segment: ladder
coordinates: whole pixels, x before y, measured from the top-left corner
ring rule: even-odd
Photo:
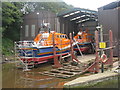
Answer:
[[[18,50],[19,50],[19,45],[18,42],[14,42],[14,44],[15,56],[16,66],[18,66],[18,59],[20,61],[19,64],[20,68],[23,68],[23,71],[29,71],[31,69],[29,69],[27,60],[23,61],[23,59],[22,61],[19,55],[20,54]],[[29,53],[28,55],[25,51],[21,50],[19,51],[23,52],[25,54],[24,58],[26,59],[26,57],[30,55]],[[33,52],[33,51],[32,49],[31,52]],[[34,67],[34,63],[33,66],[31,67]],[[33,53],[31,55],[33,56]]]

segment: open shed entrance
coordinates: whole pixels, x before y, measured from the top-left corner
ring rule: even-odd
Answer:
[[[59,13],[58,16],[60,24],[60,30],[59,32],[67,34],[67,36],[70,32],[72,33],[73,31],[75,35],[77,34],[80,29],[82,29],[84,31],[86,29],[88,29],[91,34],[94,34],[94,32],[96,28],[96,27],[98,24],[98,15],[97,11],[90,10],[86,9],[76,8],[75,8]]]

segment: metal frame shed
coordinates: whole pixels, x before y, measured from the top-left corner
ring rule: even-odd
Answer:
[[[95,29],[97,25],[97,21],[98,15],[97,11],[90,10],[86,9],[78,8],[72,8],[74,9],[70,9],[62,12],[57,15],[59,17],[60,27],[60,31],[58,32],[69,34],[69,33],[74,31],[75,33],[76,34],[79,30],[80,28],[84,30],[86,28],[90,29],[91,30],[95,30]]]

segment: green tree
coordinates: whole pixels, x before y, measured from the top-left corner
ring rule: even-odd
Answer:
[[[15,3],[3,2],[2,5],[2,22],[3,36],[4,37],[8,38],[12,40],[19,40],[19,35],[17,33],[20,33],[20,25],[22,21],[22,17],[21,19],[22,15],[22,14],[20,10],[20,7],[18,7],[19,3]],[[15,35],[17,34],[18,36]]]
[[[20,26],[22,21],[22,17],[23,15],[21,11],[22,5],[22,3],[14,2],[2,2],[2,29],[0,29],[2,32],[2,53],[6,55],[10,55],[11,53],[12,48],[13,50],[13,44],[14,46],[13,42],[16,40],[19,40],[20,34]]]
[[[64,2],[62,2],[59,0],[54,0],[54,2],[28,2],[24,3],[24,7],[23,10],[24,14],[28,14],[28,13],[36,11],[43,10],[51,11],[55,13],[58,13],[64,10],[69,9],[74,7],[70,5],[68,5]]]
[[[37,10],[47,10],[51,11],[55,13],[59,13],[61,11],[65,10],[69,8],[73,8],[71,7],[69,7],[66,3],[62,2],[39,2],[41,3],[37,3],[37,5],[35,9],[35,10],[39,11]]]

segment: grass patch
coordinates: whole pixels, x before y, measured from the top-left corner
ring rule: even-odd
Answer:
[[[91,89],[92,87],[96,88],[98,87],[99,88],[118,88],[118,80],[116,79],[110,79],[112,80],[107,80],[103,82],[100,82],[92,86]]]

